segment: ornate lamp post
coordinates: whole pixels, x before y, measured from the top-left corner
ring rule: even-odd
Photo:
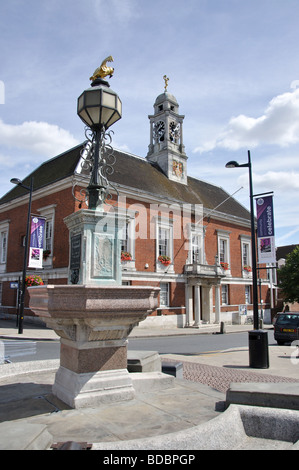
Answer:
[[[90,79],[92,80],[91,87],[84,91],[78,98],[77,111],[78,115],[91,131],[91,137],[88,138],[89,143],[86,161],[88,162],[91,168],[91,178],[87,189],[89,201],[89,209],[95,209],[104,202],[108,194],[108,185],[107,174],[111,174],[111,163],[104,157],[105,147],[105,142],[108,136],[106,132],[108,128],[121,118],[122,110],[122,104],[120,99],[116,93],[110,87],[109,83],[102,79],[108,75],[112,76],[114,69],[111,67],[107,67],[106,62],[114,60],[110,55],[94,73]],[[109,136],[111,143],[111,136]]]

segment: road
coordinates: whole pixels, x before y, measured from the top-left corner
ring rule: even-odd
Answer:
[[[248,345],[248,332],[242,332],[244,333],[216,334],[206,334],[164,337],[155,337],[138,339],[136,338],[129,339],[129,350],[150,350],[157,351],[161,354],[181,354],[192,355],[214,351],[225,350],[230,348],[243,347]],[[268,344],[275,343],[272,330],[268,332]]]
[[[156,351],[160,354],[171,354],[193,355],[204,354],[212,351],[227,350],[227,349],[248,346],[248,332],[242,333],[210,334],[187,335],[177,336],[150,337],[148,338],[129,338],[128,347],[129,350],[141,350]],[[19,362],[35,360],[40,360],[59,359],[60,347],[60,343],[58,339],[57,341],[36,341],[37,351],[34,355],[12,358],[11,362]],[[273,337],[273,330],[268,331],[268,340],[269,344],[276,344]]]

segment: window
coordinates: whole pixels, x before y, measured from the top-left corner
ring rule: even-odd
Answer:
[[[246,285],[245,288],[245,302],[246,304],[250,304],[251,302],[251,294],[250,285]]]
[[[5,264],[6,263],[7,253],[7,231],[2,231],[0,235],[1,244],[0,249],[0,260],[1,264]]]
[[[173,223],[172,219],[168,219],[163,217],[157,217],[156,220],[156,271],[159,272],[163,272],[167,269],[168,272],[173,272]],[[167,257],[167,259],[162,260],[158,257]]]
[[[242,265],[242,269],[245,271],[251,272],[251,242],[250,237],[245,235],[241,235],[241,247]]]
[[[121,252],[125,252],[130,254],[132,262],[131,264],[131,268],[135,266],[133,261],[135,257],[135,218],[130,216],[121,230],[119,235],[121,248]]]
[[[44,246],[44,250],[47,250],[52,251],[52,240],[53,224],[52,220],[47,220],[45,224],[45,237]]]
[[[52,265],[53,254],[54,248],[54,229],[55,213],[55,209],[56,205],[54,204],[38,209],[41,216],[45,218],[44,242],[44,252],[47,251],[49,256],[44,257],[43,261],[43,265],[48,266],[48,267]]]
[[[202,264],[203,260],[202,259],[202,238],[200,235],[194,234],[192,236],[192,263],[197,263]]]
[[[220,239],[219,243],[220,251],[219,253],[220,263],[227,263],[228,256],[227,255],[227,240],[223,239]]]
[[[3,272],[2,273],[6,271],[7,253],[8,244],[9,224],[9,220],[5,220],[7,221],[2,221],[0,224],[0,272]]]
[[[221,265],[225,270],[226,274],[230,275],[230,237],[229,239],[230,234],[231,233],[223,230],[217,230],[218,242],[218,259]]]
[[[229,304],[228,297],[228,285],[222,285],[221,288],[221,297],[222,305],[227,305]]]
[[[128,246],[128,224],[127,222],[125,226],[121,231],[120,235],[121,251],[123,252],[127,252],[129,251]]]
[[[158,252],[158,256],[170,256],[169,253],[169,246],[170,234],[170,230],[166,228],[159,227],[159,240],[158,244],[159,248]]]
[[[167,283],[160,283],[160,307],[168,307],[169,305],[169,284]]]
[[[249,245],[247,243],[243,243],[243,258],[242,256],[243,262],[243,266],[249,265],[250,264],[249,261]]]
[[[187,223],[186,226],[187,230],[187,234],[189,242],[187,264],[204,264],[204,230],[202,224],[196,223],[197,224],[191,223]]]

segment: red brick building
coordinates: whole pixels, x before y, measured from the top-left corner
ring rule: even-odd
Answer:
[[[109,208],[114,211],[118,207],[125,208],[127,224],[122,236],[122,251],[130,253],[130,259],[122,261],[122,279],[124,284],[138,285],[146,284],[160,287],[160,308],[145,322],[150,326],[172,324],[179,326],[199,326],[205,323],[242,322],[252,313],[252,293],[250,215],[247,210],[221,188],[187,175],[187,160],[183,140],[183,116],[179,114],[179,106],[174,96],[166,92],[158,96],[154,105],[154,114],[149,116],[150,124],[150,140],[148,153],[145,158],[114,150],[116,160],[110,180],[114,188]],[[64,284],[68,282],[69,248],[69,234],[63,218],[85,207],[80,190],[87,187],[90,175],[83,164],[82,152],[85,148],[82,144],[44,163],[22,182],[29,185],[30,177],[35,178],[31,213],[46,217],[46,225],[44,247],[50,254],[43,262],[43,268],[37,272],[47,284]],[[15,286],[22,276],[28,204],[28,191],[18,185],[0,199],[0,314],[16,314],[18,291]],[[260,298],[266,311],[270,307],[268,302],[269,286],[265,269],[260,284]],[[24,315],[33,315],[27,307]]]

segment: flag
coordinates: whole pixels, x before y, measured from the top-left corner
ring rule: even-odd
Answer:
[[[266,197],[260,197],[256,199],[257,219],[257,233],[258,255],[258,263],[276,263],[275,241],[274,224],[273,201],[273,196],[268,196]]]
[[[44,236],[45,222],[45,218],[34,216],[32,216],[31,221],[31,231],[29,253],[29,260],[28,267],[35,268],[42,268],[43,256],[43,246]]]

